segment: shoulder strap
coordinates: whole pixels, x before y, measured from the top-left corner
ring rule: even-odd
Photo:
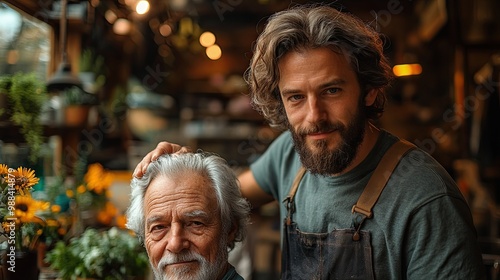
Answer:
[[[302,165],[297,172],[293,182],[289,193],[286,199],[290,199],[288,200],[293,201],[293,199],[298,188],[300,182],[302,178],[306,171],[306,170]]]
[[[286,220],[286,222],[289,226],[291,222],[291,216],[294,212],[295,211],[293,202],[295,194],[298,188],[300,182],[302,178],[306,171],[306,170],[302,165],[297,172],[297,173],[292,184],[292,186],[288,195],[283,201],[284,202],[288,212]]]
[[[400,140],[392,145],[382,158],[373,173],[366,187],[356,203],[352,208],[352,213],[356,212],[364,215],[368,218],[372,218],[373,214],[371,210],[377,201],[381,193],[385,187],[395,168],[398,164],[400,160],[407,152],[416,147],[409,142],[404,140]]]

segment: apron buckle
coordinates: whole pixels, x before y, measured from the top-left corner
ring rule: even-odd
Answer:
[[[361,228],[363,223],[368,218],[366,215],[362,214],[359,216],[358,217],[362,216],[361,221],[359,221],[359,224],[357,221],[353,220],[354,221],[354,225],[355,231],[353,234],[352,239],[354,241],[358,241],[360,240],[360,236],[359,232]]]
[[[287,210],[286,223],[288,225],[292,224],[291,223],[291,217],[292,215],[295,211],[294,203],[292,202],[292,198],[291,196],[287,196],[283,201]]]
[[[358,213],[363,215],[367,217],[367,218],[371,218],[373,215],[372,211],[371,213],[371,208],[370,210],[366,210],[362,208],[356,204],[352,206],[352,213]]]

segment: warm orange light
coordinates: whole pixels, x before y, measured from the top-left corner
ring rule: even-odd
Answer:
[[[212,32],[206,31],[200,35],[199,40],[200,44],[204,47],[208,47],[214,44],[216,40],[215,36]]]
[[[135,4],[136,4],[137,1],[135,0],[124,0],[120,1],[120,2],[125,4],[131,7]]]
[[[169,36],[172,32],[172,28],[169,24],[165,23],[166,24],[162,24],[159,29],[160,34],[165,37]]]
[[[117,19],[113,25],[113,30],[115,34],[121,35],[125,35],[129,33],[131,29],[131,23],[127,19],[121,18],[119,19]]]
[[[393,67],[393,71],[394,75],[398,77],[416,75],[420,75],[422,72],[422,68],[420,64],[398,64],[400,65],[396,65]]]
[[[146,14],[149,10],[150,9],[150,5],[148,1],[142,0],[138,2],[136,6],[136,12],[140,15]]]
[[[111,10],[110,9],[105,12],[105,17],[107,21],[111,24],[115,24],[114,23],[117,19],[118,18],[116,14]]]
[[[214,44],[206,49],[206,55],[212,60],[216,60],[220,58],[222,54],[221,48],[216,44]]]
[[[94,7],[94,8],[99,6],[100,2],[100,0],[91,0],[89,1],[92,7]]]

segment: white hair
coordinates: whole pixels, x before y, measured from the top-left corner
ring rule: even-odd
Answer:
[[[231,228],[236,225],[237,229],[234,241],[228,244],[228,249],[233,249],[236,242],[243,241],[246,236],[249,217],[250,206],[247,200],[242,198],[237,178],[233,171],[224,159],[214,154],[205,152],[200,152],[196,153],[168,154],[163,155],[156,160],[150,163],[145,174],[142,178],[133,178],[131,182],[131,202],[127,212],[127,227],[136,233],[139,239],[143,242],[145,234],[144,198],[146,190],[153,179],[159,176],[174,177],[187,171],[192,172],[197,172],[207,178],[210,182],[216,195],[222,226],[225,233],[229,233]]]

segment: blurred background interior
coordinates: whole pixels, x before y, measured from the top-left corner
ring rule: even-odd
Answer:
[[[50,178],[75,175],[75,168],[82,160],[87,165],[98,163],[115,175],[112,198],[120,212],[127,206],[130,175],[138,161],[160,141],[164,140],[221,154],[239,173],[257,158],[278,134],[250,106],[246,86],[242,77],[251,57],[253,43],[271,13],[307,1],[259,0],[100,0],[20,0],[16,1],[0,1],[0,76],[32,73],[45,87],[45,96],[36,117],[41,123],[40,163],[36,168],[38,176],[43,178],[40,189],[50,188]],[[479,235],[485,243],[485,263],[497,263],[499,254],[500,150],[500,17],[500,2],[495,0],[383,0],[332,1],[331,5],[360,17],[369,25],[384,34],[385,51],[391,62],[396,79],[387,93],[389,103],[379,126],[411,141],[435,157],[454,177],[470,203]],[[276,220],[276,206],[270,205],[255,212],[254,233],[241,254],[248,253],[249,263],[241,265],[256,279],[275,279],[279,264],[279,226]],[[25,155],[37,147],[26,139],[20,123],[13,123],[9,115],[12,108],[0,87],[0,157],[0,163],[11,165],[28,165]],[[69,111],[75,105],[82,107],[76,114],[82,120],[74,119]]]

